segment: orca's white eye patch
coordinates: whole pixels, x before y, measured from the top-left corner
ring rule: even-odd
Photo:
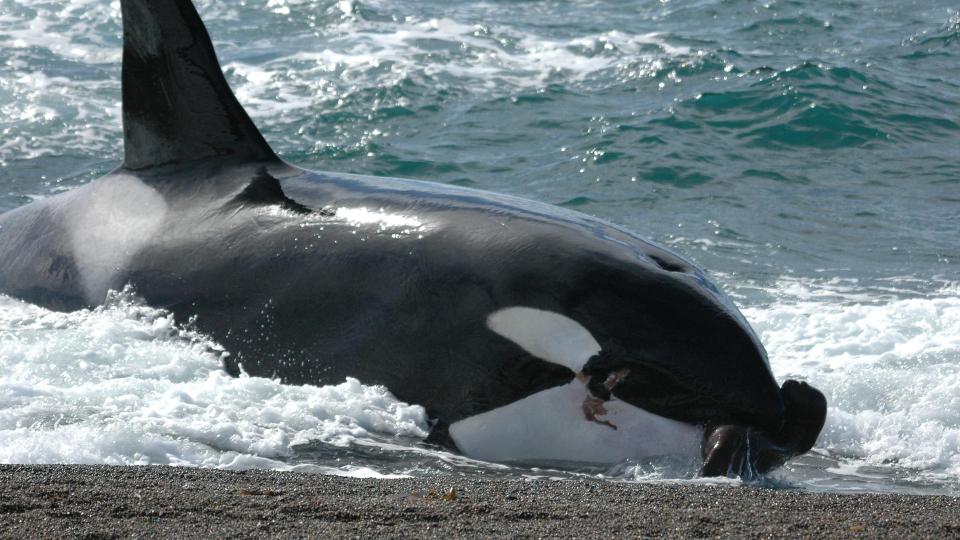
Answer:
[[[589,359],[600,352],[601,347],[589,331],[579,323],[559,313],[527,307],[516,306],[502,309],[490,314],[487,319],[487,326],[494,332],[510,340],[537,358],[567,367],[576,373],[580,372]]]

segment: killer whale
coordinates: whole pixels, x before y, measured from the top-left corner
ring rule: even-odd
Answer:
[[[759,340],[731,301],[693,264],[614,225],[578,213],[522,199],[418,181],[306,171],[282,162],[274,153],[227,86],[205,28],[189,0],[121,0],[124,23],[123,82],[124,163],[115,171],[78,189],[0,215],[0,292],[55,309],[69,310],[101,304],[109,291],[130,284],[149,304],[171,310],[180,321],[190,320],[232,352],[224,368],[301,384],[326,384],[351,376],[369,384],[382,384],[402,400],[423,405],[436,422],[430,438],[474,456],[494,460],[552,459],[605,462],[669,453],[699,456],[705,475],[769,469],[811,448],[824,422],[824,396],[804,383],[776,383]]]

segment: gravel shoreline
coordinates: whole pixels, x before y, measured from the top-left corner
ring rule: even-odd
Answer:
[[[226,471],[165,466],[127,467],[68,465],[0,465],[0,535],[6,538],[63,537],[102,538],[133,537],[331,537],[476,537],[480,536],[541,537],[832,537],[960,537],[960,498],[937,496],[814,493],[741,486],[675,484],[630,484],[593,481],[534,481],[441,477],[426,479],[359,479],[273,471]]]

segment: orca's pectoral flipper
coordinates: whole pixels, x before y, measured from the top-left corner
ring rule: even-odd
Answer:
[[[124,32],[122,88],[125,155],[124,166],[130,169],[143,169],[155,166],[215,157],[250,162],[278,159],[234,96],[223,75],[205,27],[190,0],[121,0]]]

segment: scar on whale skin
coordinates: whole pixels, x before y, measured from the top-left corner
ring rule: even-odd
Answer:
[[[608,414],[603,404],[608,400],[596,396],[591,393],[584,400],[582,406],[585,417],[588,421],[594,422],[611,428],[617,430],[617,426],[608,420],[602,420],[598,417]],[[609,394],[617,384],[629,375],[630,371],[628,368],[623,368],[609,374],[603,384],[603,386]],[[577,380],[587,386],[591,378],[581,371],[576,376]]]

